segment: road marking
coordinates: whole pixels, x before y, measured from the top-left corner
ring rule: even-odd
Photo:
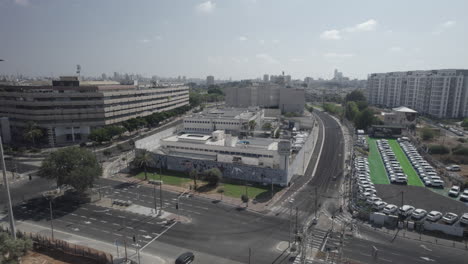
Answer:
[[[125,219],[127,217],[123,216],[119,216],[117,217]]]
[[[393,262],[393,261],[383,258],[379,258],[380,260],[388,262]]]
[[[424,245],[420,245],[422,248],[428,251],[432,251],[432,250],[428,248],[428,247]]]
[[[155,237],[141,248],[140,247],[140,252],[141,252],[150,244],[157,239],[166,232],[170,229],[176,224],[179,222],[175,222],[167,228],[165,230]]]
[[[427,257],[419,257],[422,259],[426,261],[431,262],[436,261],[433,259],[431,259]]]
[[[104,213],[107,215],[112,216],[112,214],[110,213]]]
[[[148,231],[144,230],[138,230],[141,232],[146,233]]]
[[[93,218],[90,217],[89,219],[93,221],[97,221],[97,219]]]
[[[119,224],[115,223],[114,223],[111,225],[119,226]]]
[[[107,223],[107,221],[102,220],[99,222],[106,223]]]
[[[127,226],[128,229],[132,229],[133,231],[134,228],[130,226]]]
[[[119,236],[124,236],[122,234],[114,233],[112,234]]]
[[[360,254],[368,257],[372,257],[370,256],[372,255],[364,253],[360,252],[359,251]]]
[[[89,210],[89,209],[82,207],[81,209],[85,210]]]
[[[91,224],[91,222],[89,221],[84,221],[85,224]]]
[[[398,253],[390,252],[390,254],[398,256],[402,256],[402,255]]]
[[[77,216],[77,214],[71,213],[72,216]]]
[[[79,217],[86,218],[88,217],[82,215]]]

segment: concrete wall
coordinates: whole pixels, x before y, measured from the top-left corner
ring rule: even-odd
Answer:
[[[236,164],[219,162],[212,160],[200,160],[182,157],[170,156],[154,153],[152,153],[154,161],[153,163],[155,168],[159,168],[161,164],[164,169],[184,172],[188,172],[193,168],[200,172],[212,168],[219,168],[223,174],[223,178],[227,178],[243,180],[254,182],[270,184],[272,180],[274,184],[280,185],[284,186],[288,184],[286,172],[284,170],[265,168],[258,167],[241,164]]]
[[[302,88],[281,88],[279,92],[279,106],[282,112],[284,113],[291,112],[302,113],[304,109],[305,103],[305,90]]]
[[[463,237],[464,228],[460,226],[457,224],[451,225],[436,223],[425,221],[423,226],[425,230],[436,231],[440,231],[446,234],[461,237]]]
[[[172,135],[181,129],[181,126],[174,126],[176,127],[171,127],[167,129],[157,133],[150,136],[136,141],[135,144],[135,148],[138,149],[144,149],[150,151],[157,149],[160,145],[160,140],[164,138],[168,137]]]

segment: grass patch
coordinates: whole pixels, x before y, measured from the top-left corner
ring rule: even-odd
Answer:
[[[178,186],[184,186],[188,183],[193,181],[189,178],[183,173],[171,171],[163,171],[161,178],[162,178],[163,184],[173,185]],[[148,179],[155,180],[160,180],[160,178],[159,174],[158,174],[150,172],[147,173]],[[144,172],[140,172],[140,173],[136,175],[136,178],[141,179],[145,179]]]
[[[383,161],[379,152],[378,147],[377,149],[376,139],[372,138],[368,138],[369,151],[369,155],[368,159],[371,178],[372,182],[375,184],[389,184],[390,182],[386,173],[386,172]]]
[[[404,153],[396,139],[389,139],[388,141],[390,146],[392,149],[404,172],[408,177],[408,185],[419,186],[425,187],[423,186],[425,186],[421,181],[418,175]]]
[[[235,198],[240,198],[246,191],[245,185],[241,182],[238,184],[232,182],[226,183],[221,182],[217,187],[208,186],[207,182],[201,180],[197,180],[197,191],[202,193],[217,194],[217,189],[221,188],[225,189],[223,195]],[[163,184],[165,184],[183,187],[188,189],[193,183],[193,179],[189,178],[187,174],[182,172],[163,170],[162,177]],[[271,197],[271,185],[264,186],[255,184],[252,185],[247,187],[247,191],[249,198],[257,200],[259,202],[263,202],[269,200]],[[147,175],[149,180],[160,180],[160,177],[158,173],[148,172]],[[144,172],[140,172],[135,177],[143,180],[145,177]],[[274,186],[273,191],[275,193],[281,191],[282,187]]]

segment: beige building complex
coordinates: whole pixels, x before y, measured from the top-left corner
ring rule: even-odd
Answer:
[[[468,116],[468,70],[454,69],[449,69],[445,70],[435,70],[381,73],[374,73],[369,75],[367,83],[368,100],[370,104],[391,108],[402,106],[414,109],[421,114],[424,114],[439,118],[456,118]]]
[[[86,141],[90,131],[94,128],[113,124],[117,124],[132,118],[146,116],[156,112],[168,111],[189,104],[189,87],[179,84],[161,84],[150,87],[146,87],[135,85],[125,85],[109,82],[82,82],[76,77],[61,77],[60,80],[53,81],[51,85],[0,85],[0,117],[8,117],[13,139],[31,121],[47,131],[50,146]]]

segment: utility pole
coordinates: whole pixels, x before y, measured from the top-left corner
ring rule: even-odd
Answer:
[[[248,264],[251,264],[251,249],[249,246],[249,255]]]
[[[1,135],[0,137],[0,157],[2,165],[3,178],[6,191],[6,195],[8,200],[8,209],[10,225],[10,231],[12,236],[16,241],[16,229],[14,217],[12,208],[12,204],[10,192],[9,185],[6,173],[6,167],[4,157],[2,141]]]
[[[153,182],[153,197],[154,203],[155,215],[157,211],[157,207],[156,196],[155,197],[156,193],[155,195],[156,189],[155,182]]]
[[[159,177],[160,179],[160,214],[162,214],[163,204],[162,188],[162,183],[163,185],[161,170],[160,171]]]
[[[292,215],[293,203],[294,199],[290,199],[289,201],[290,205],[289,222],[290,227],[289,230],[289,239],[288,243],[289,247],[291,247],[292,235]]]
[[[50,197],[49,202],[50,217],[51,231],[51,235],[52,239],[54,239],[54,235],[53,220],[52,202],[52,197]]]
[[[127,251],[127,245],[126,240],[124,240],[124,244],[125,258],[125,262],[129,261],[128,260]]]
[[[401,191],[401,206],[405,205],[404,204],[404,193],[405,192]]]
[[[317,209],[318,205],[318,198],[317,187],[315,187],[315,200],[314,198],[315,202],[315,219],[317,219],[317,213],[318,207]]]
[[[296,206],[295,222],[295,235],[299,234],[298,233],[298,207]]]

